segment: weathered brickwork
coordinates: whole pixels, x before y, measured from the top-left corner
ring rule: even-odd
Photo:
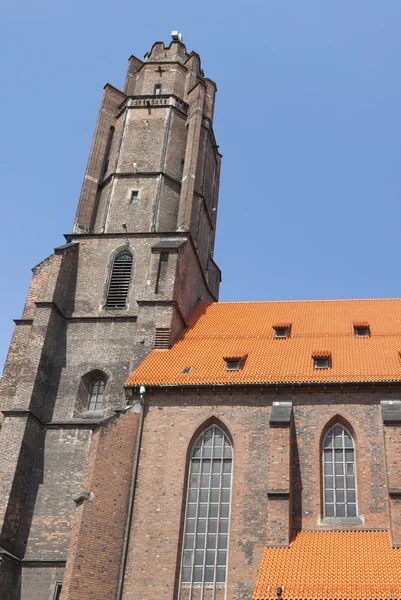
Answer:
[[[92,433],[87,429],[60,429],[47,429],[37,447],[35,461],[31,478],[29,492],[25,504],[25,511],[26,527],[20,529],[20,554],[28,560],[42,560],[56,558],[66,560],[66,546],[68,542],[72,518],[74,513],[74,500],[82,490],[86,470],[87,458]]]
[[[36,449],[40,439],[40,429],[37,422],[25,413],[21,415],[7,413],[0,432],[0,439],[2,451],[1,470],[1,480],[2,484],[0,498],[0,515],[1,531],[0,540],[1,548],[14,555],[18,555],[18,535],[24,524],[25,503],[28,492],[35,457]]]
[[[329,527],[322,522],[322,473],[321,450],[322,439],[329,426],[335,423],[347,424],[355,439],[359,513],[365,521],[360,525],[338,524],[339,528],[389,528],[383,430],[380,402],[386,396],[365,392],[274,394],[215,391],[213,395],[204,390],[198,394],[194,392],[149,393],[146,402],[148,409],[146,413],[134,513],[123,598],[128,600],[138,593],[141,598],[176,597],[178,583],[189,451],[199,432],[213,422],[220,424],[232,438],[234,450],[234,462],[227,591],[227,598],[249,598],[252,592],[263,549],[267,545],[286,545],[297,528],[325,529]],[[270,427],[271,406],[276,401],[293,403],[293,421],[290,427]],[[282,493],[270,495],[272,489]]]
[[[161,345],[155,355],[179,339],[199,301],[217,301],[221,274],[213,259],[221,161],[212,126],[216,85],[204,76],[197,53],[188,54],[183,44],[175,40],[169,47],[158,41],[142,61],[131,56],[123,92],[106,84],[74,225],[64,245],[35,267],[22,318],[17,322],[0,386],[0,600],[54,600],[57,585],[63,583],[61,600],[250,600],[265,546],[289,546],[297,529],[389,529],[393,546],[401,546],[401,402],[395,402],[398,387],[330,385],[310,389],[307,385],[247,386],[123,388],[128,377],[146,358],[158,340]],[[212,424],[219,426],[231,441],[234,453],[229,531],[227,583],[212,587],[179,586],[189,467],[194,442]],[[323,515],[322,446],[325,433],[338,423],[352,434],[355,446],[357,518],[328,521]],[[132,269],[127,294],[117,310],[106,306],[114,259],[122,249],[132,255]],[[91,403],[94,381],[103,392]]]
[[[266,539],[267,477],[268,468],[266,456],[269,415],[262,398],[247,397],[247,404],[243,405],[240,398],[203,395],[158,395],[148,398],[138,477],[137,490],[123,596],[124,600],[131,598],[138,593],[143,599],[157,597],[161,598],[176,597],[179,571],[185,488],[190,446],[205,425],[215,422],[220,423],[229,432],[234,447],[234,462],[229,556],[230,568],[235,576],[230,577],[228,597],[234,597],[238,585],[243,585],[249,598]]]
[[[385,454],[383,439],[383,426],[380,405],[383,396],[371,394],[329,394],[330,404],[323,400],[317,401],[312,396],[310,403],[294,408],[294,416],[299,467],[298,479],[294,473],[293,485],[302,488],[301,506],[294,506],[295,527],[312,528],[319,526],[322,512],[321,472],[321,447],[323,436],[329,426],[337,422],[346,426],[354,436],[356,447],[356,476],[358,495],[358,514],[364,516],[364,526],[372,528],[389,528]]]
[[[93,494],[93,499],[80,500],[74,515],[71,538],[68,553],[69,558],[64,580],[62,599],[81,600],[83,593],[88,599],[105,600],[115,597],[118,586],[124,537],[130,500],[131,483],[136,451],[137,433],[139,421],[139,413],[131,410],[95,432],[92,439],[86,476],[82,491]]]
[[[32,600],[38,598],[45,600],[54,600],[56,586],[63,581],[64,566],[58,563],[49,563],[45,566],[33,563],[22,566],[22,578],[20,596],[17,596],[18,600]]]
[[[121,542],[127,514],[127,491],[131,486],[138,413],[126,414],[113,421],[115,412],[125,409],[124,381],[153,348],[157,329],[167,332],[167,341],[171,343],[180,335],[199,300],[217,301],[221,273],[212,258],[216,224],[220,159],[212,128],[215,85],[203,76],[198,55],[187,53],[183,44],[174,41],[169,47],[156,43],[144,61],[130,57],[124,92],[106,84],[104,92],[72,233],[67,236],[67,242],[35,267],[22,318],[17,322],[0,386],[0,407],[2,411],[0,475],[0,553],[4,554],[0,575],[0,597],[9,600],[53,600],[56,583],[62,580],[68,547],[67,580],[62,598],[100,598],[95,581],[100,581],[108,600],[115,594],[121,562]],[[120,250],[128,250],[134,259],[125,309],[111,310],[105,308],[113,260]],[[96,376],[106,382],[100,409],[89,411],[89,395]],[[90,472],[96,499],[75,505],[73,500],[85,490]],[[80,555],[85,556],[87,577],[79,577]],[[159,270],[161,251],[168,255]]]
[[[268,503],[269,525],[267,536],[267,545],[287,546],[290,542],[291,532],[290,498],[291,482],[291,438],[290,422],[282,424],[274,424],[270,423],[268,453]]]

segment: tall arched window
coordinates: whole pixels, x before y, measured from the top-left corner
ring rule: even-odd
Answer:
[[[356,489],[355,464],[355,452],[354,443],[351,435],[343,426],[336,425],[327,432],[323,442],[323,476],[324,498],[324,517],[357,517]]]
[[[98,378],[92,383],[90,392],[89,411],[101,410],[102,406],[103,397],[105,385],[104,379]]]
[[[186,513],[181,572],[181,590],[187,587],[205,585],[209,587],[225,585],[226,577],[228,538],[230,510],[232,472],[232,446],[226,434],[214,424],[200,436],[193,447],[189,468],[189,474]]]
[[[125,250],[119,253],[118,253],[113,262],[112,270],[106,304],[106,308],[117,309],[125,308],[130,283],[133,259],[132,254],[128,251]]]

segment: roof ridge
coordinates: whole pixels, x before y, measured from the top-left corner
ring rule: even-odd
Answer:
[[[205,305],[212,305],[235,304],[267,304],[290,303],[317,303],[340,302],[359,302],[392,301],[400,301],[401,299],[400,297],[396,297],[392,298],[360,298],[316,299],[292,300],[261,300],[227,301],[207,302],[199,303]]]

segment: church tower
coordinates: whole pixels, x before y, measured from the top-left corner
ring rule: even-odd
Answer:
[[[93,524],[88,516],[94,488],[101,486],[97,478],[122,491],[108,513],[103,504],[103,541],[107,536],[106,528],[115,527],[104,547],[109,567],[104,585],[110,585],[109,597],[114,599],[121,571],[121,546],[129,511],[130,475],[135,461],[138,412],[129,412],[123,386],[126,378],[154,348],[168,349],[185,328],[189,316],[200,301],[217,301],[221,274],[213,259],[221,157],[212,129],[216,84],[204,76],[198,54],[188,51],[175,31],[169,47],[157,41],[142,61],[131,56],[123,92],[107,83],[103,96],[72,233],[66,235],[66,242],[33,269],[33,276],[22,317],[17,320],[0,387],[1,428],[0,433],[0,597],[4,600],[43,600],[85,598],[76,578],[72,549],[67,586],[63,583],[68,548],[78,548]],[[119,468],[109,467],[112,454]],[[100,472],[99,464],[108,466]]]

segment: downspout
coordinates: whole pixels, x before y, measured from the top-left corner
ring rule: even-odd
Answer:
[[[135,456],[131,480],[129,495],[129,500],[127,518],[124,534],[122,554],[121,564],[119,576],[116,600],[121,600],[123,591],[125,570],[127,561],[128,547],[131,529],[132,518],[135,498],[136,485],[139,461],[139,457],[143,431],[144,417],[144,398],[146,390],[145,386],[140,385],[139,404],[140,416],[138,432],[136,444]]]

